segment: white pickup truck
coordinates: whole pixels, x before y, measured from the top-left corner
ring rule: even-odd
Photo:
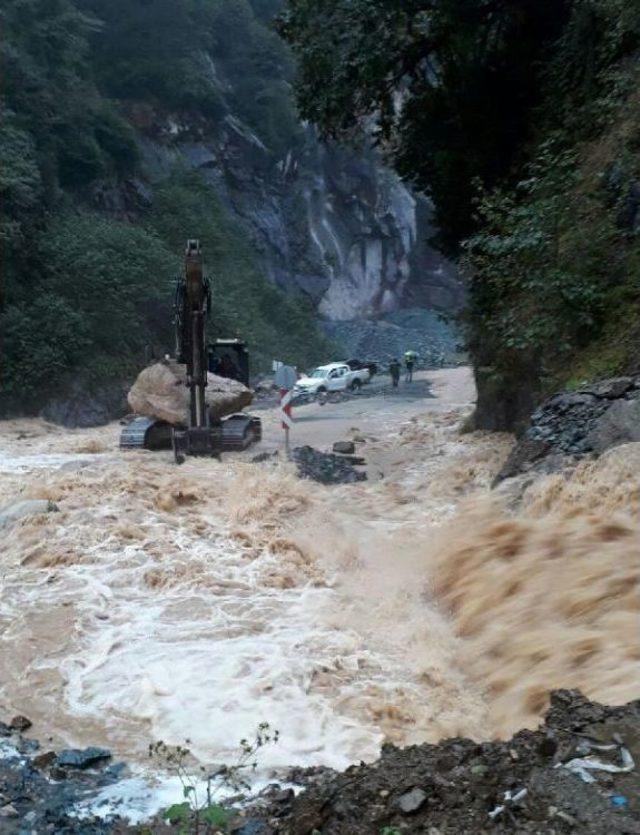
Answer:
[[[308,375],[300,378],[294,388],[294,394],[303,395],[315,395],[335,391],[348,390],[357,391],[371,377],[368,369],[351,370],[346,363],[332,363],[317,368]]]

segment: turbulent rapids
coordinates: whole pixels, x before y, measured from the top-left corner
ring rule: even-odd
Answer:
[[[384,740],[405,744],[456,735],[501,736],[539,721],[551,687],[579,687],[590,697],[617,704],[636,696],[640,658],[636,641],[640,542],[640,445],[627,445],[567,473],[538,479],[519,495],[507,488],[488,490],[512,443],[508,436],[459,432],[474,393],[466,369],[433,373],[435,398],[390,404],[366,401],[337,420],[335,431],[362,439],[370,470],[370,481],[331,489],[298,479],[288,464],[253,464],[245,454],[228,455],[221,465],[197,458],[176,469],[166,453],[116,451],[118,427],[68,432],[37,421],[5,422],[0,460],[0,504],[20,497],[49,499],[60,510],[14,522],[2,546],[0,705],[3,714],[25,713],[57,743],[104,744],[133,762],[143,762],[149,742],[191,740],[194,753],[206,763],[232,757],[238,742],[264,720],[280,730],[280,744],[265,751],[265,767],[323,764],[339,767],[376,757]],[[314,429],[312,413],[299,431]]]

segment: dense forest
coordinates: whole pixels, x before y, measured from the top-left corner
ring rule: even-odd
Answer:
[[[118,384],[150,358],[172,349],[171,310],[173,277],[179,272],[186,237],[201,237],[214,288],[213,332],[226,336],[239,333],[250,341],[256,369],[264,368],[274,356],[302,364],[314,362],[327,346],[317,330],[310,304],[269,284],[257,265],[253,243],[211,185],[177,160],[155,180],[140,155],[140,134],[149,113],[170,127],[179,118],[213,132],[229,112],[228,97],[233,94],[234,113],[257,136],[264,154],[275,160],[302,135],[287,79],[293,71],[288,51],[269,23],[277,4],[268,0],[30,0],[7,0],[0,11],[2,83],[0,101],[0,195],[2,379],[0,406],[3,412],[40,407],[49,397],[71,389],[108,389],[109,380]]]
[[[297,96],[302,115],[317,124],[326,135],[354,142],[371,135],[401,174],[430,196],[435,204],[440,246],[461,259],[471,294],[465,324],[479,388],[477,424],[486,428],[518,428],[542,396],[560,386],[572,387],[585,380],[637,370],[640,359],[640,98],[640,2],[632,0],[327,0],[290,0],[278,26],[299,61]]]

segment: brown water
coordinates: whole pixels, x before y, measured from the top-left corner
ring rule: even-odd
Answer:
[[[0,502],[19,496],[51,498],[61,510],[14,525],[2,551],[0,713],[23,712],[34,718],[36,734],[64,742],[106,744],[124,756],[142,761],[149,741],[192,739],[195,752],[209,762],[228,757],[262,719],[281,730],[281,743],[265,754],[269,766],[321,763],[337,766],[374,757],[385,739],[407,744],[454,734],[501,734],[537,720],[551,686],[581,686],[589,696],[616,702],[639,696],[638,611],[640,445],[633,445],[577,470],[569,477],[545,479],[530,488],[518,513],[509,512],[507,497],[489,497],[488,486],[510,447],[509,437],[457,432],[473,392],[460,371],[438,373],[439,400],[407,403],[369,401],[350,434],[368,438],[362,447],[375,470],[371,482],[330,489],[298,480],[287,466],[264,467],[230,456],[220,465],[193,459],[177,470],[166,454],[114,452],[119,427],[69,433],[32,420],[5,424],[0,462]],[[347,403],[338,438],[353,419]]]

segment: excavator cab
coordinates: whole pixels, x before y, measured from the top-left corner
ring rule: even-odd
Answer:
[[[246,342],[238,338],[231,339],[217,339],[207,346],[208,360],[208,371],[219,376],[234,379],[249,387],[249,354]]]

